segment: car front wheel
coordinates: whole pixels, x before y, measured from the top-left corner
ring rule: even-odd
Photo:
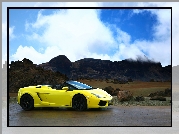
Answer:
[[[87,109],[87,102],[86,98],[82,95],[75,95],[72,101],[72,106],[75,110],[79,111],[83,111]]]

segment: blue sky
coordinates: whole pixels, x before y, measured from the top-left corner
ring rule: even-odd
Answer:
[[[154,36],[153,35],[154,30],[151,28],[157,24],[157,16],[148,11],[146,11],[141,14],[135,14],[134,15],[133,10],[128,9],[124,9],[118,10],[110,9],[108,10],[104,10],[101,15],[101,19],[104,23],[108,23],[116,25],[118,28],[119,26],[121,30],[126,32],[131,35],[131,42],[136,41],[134,40],[139,39],[144,40],[142,39],[149,40],[153,40]],[[142,10],[141,8],[140,10]]]
[[[119,61],[130,58],[136,59],[138,56],[142,56],[145,61],[145,56],[155,61],[160,62],[164,66],[171,64],[171,36],[170,31],[171,23],[171,11],[166,9],[161,9],[157,10],[153,9],[148,10],[116,9],[104,9],[98,10],[92,9],[84,10],[70,9],[66,10],[50,9],[41,10],[33,9],[10,9],[9,20],[10,33],[9,37],[10,41],[10,61],[19,60],[26,58],[32,60],[35,64],[39,64],[47,62],[54,57],[61,55],[66,55],[72,62],[84,58],[93,58],[106,60]],[[164,13],[161,16],[160,13]]]

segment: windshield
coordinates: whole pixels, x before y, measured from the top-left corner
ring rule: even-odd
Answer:
[[[74,81],[69,81],[65,82],[73,86],[78,89],[91,89],[94,88],[86,84],[80,82]]]

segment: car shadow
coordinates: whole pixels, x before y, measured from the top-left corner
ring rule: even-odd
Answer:
[[[58,108],[50,107],[42,107],[40,108],[34,108],[33,111],[72,111],[83,112],[96,111],[107,111],[111,109],[109,108],[90,108],[84,111],[78,111],[72,108],[60,108],[56,107]]]

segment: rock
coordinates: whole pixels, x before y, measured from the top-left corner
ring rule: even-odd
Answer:
[[[144,101],[145,100],[143,96],[137,96],[135,99],[135,101]]]
[[[118,92],[121,90],[118,88],[115,89],[110,86],[107,87],[103,88],[103,90],[104,90],[108,93],[113,96],[117,96]]]
[[[155,97],[151,97],[150,100],[157,100],[162,101],[166,101],[166,98],[161,96],[153,96]]]
[[[116,91],[120,91],[120,89],[118,88],[116,88]]]
[[[112,95],[114,91],[114,90],[115,89],[110,86],[106,87],[103,89],[103,90],[107,92],[108,94]]]
[[[170,97],[172,93],[171,91],[172,90],[168,88],[166,89],[165,90],[165,95],[166,97]]]
[[[132,93],[129,91],[119,91],[117,95],[118,100],[121,101],[128,101],[132,99],[133,97]]]
[[[149,94],[148,97],[160,96],[167,97],[171,97],[171,89],[167,88],[167,89],[164,90],[166,91],[159,91],[152,93]]]
[[[117,95],[120,90],[120,89],[116,90],[113,90],[112,96],[117,96]],[[118,90],[119,90],[119,91],[118,92]]]
[[[32,65],[34,63],[30,60],[25,58],[22,60],[24,65]]]

